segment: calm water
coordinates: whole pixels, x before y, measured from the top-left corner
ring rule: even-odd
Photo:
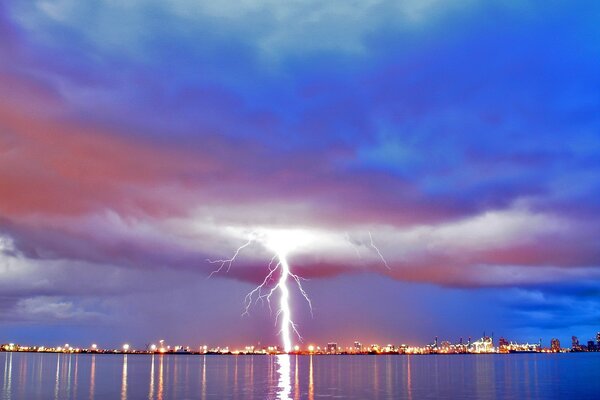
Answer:
[[[151,399],[319,399],[334,398],[367,399],[572,399],[600,399],[600,354],[523,354],[519,355],[443,356],[215,356],[86,355],[19,353],[0,353],[0,399]]]

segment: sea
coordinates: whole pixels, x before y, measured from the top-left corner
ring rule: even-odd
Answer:
[[[481,399],[600,399],[600,353],[476,355],[184,355],[7,353],[0,353],[0,399],[66,399],[118,399],[125,400],[144,399],[153,400],[178,399]]]

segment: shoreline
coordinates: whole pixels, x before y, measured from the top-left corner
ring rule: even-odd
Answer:
[[[169,356],[276,356],[280,355],[313,356],[475,356],[498,355],[539,354],[569,354],[598,353],[596,352],[575,352],[571,351],[551,352],[512,352],[502,353],[498,352],[478,353],[337,353],[333,354],[329,353],[308,353],[304,352],[280,353],[229,353],[209,352],[205,353],[201,352],[144,352],[102,351],[69,351],[65,352],[51,351],[34,351],[0,351],[0,353],[23,353],[77,355],[81,354],[90,355],[146,355]]]

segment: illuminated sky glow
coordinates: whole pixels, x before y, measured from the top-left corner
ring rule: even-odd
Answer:
[[[248,293],[263,281],[273,255],[282,252],[312,300],[312,312],[296,287],[289,291],[295,321],[306,340],[320,344],[333,340],[425,343],[435,336],[452,340],[493,331],[517,340],[590,338],[600,321],[600,134],[600,87],[599,6],[594,2],[474,1],[302,1],[245,0],[233,5],[204,0],[126,1],[2,1],[0,13],[0,341],[141,344],[159,339],[192,344],[275,344],[278,340],[269,309],[257,302],[243,318]],[[232,264],[207,262],[230,256],[256,234]]]

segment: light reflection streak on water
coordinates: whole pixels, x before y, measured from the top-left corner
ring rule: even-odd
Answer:
[[[250,373],[250,382],[252,382],[251,388],[251,392],[250,393],[252,397],[254,394],[254,356],[251,356]]]
[[[61,355],[59,354],[57,354],[57,358],[56,375],[55,389],[54,396],[55,400],[58,400],[59,398],[59,392],[60,374],[59,376],[60,368],[60,359]]]
[[[68,362],[67,366],[68,366],[66,381],[66,388],[67,398],[70,398],[71,396],[71,372],[72,356],[70,353],[68,357]]]
[[[268,386],[271,390],[275,386],[273,378],[274,374],[273,369],[274,371],[273,365],[274,361],[274,357],[269,356],[268,359]],[[275,394],[270,392],[269,395],[271,395]]]
[[[164,357],[162,354],[160,357],[159,371],[158,386],[157,396],[157,400],[162,400],[163,398],[163,392],[164,388],[163,386],[164,382],[163,381],[163,365]]]
[[[5,359],[4,380],[3,397],[6,399],[12,399],[12,359],[13,353],[11,352],[7,354]]]
[[[89,400],[93,400],[95,395],[95,374],[96,360],[96,356],[94,353],[91,358],[90,377],[90,389]]]
[[[39,388],[42,384],[42,380],[43,374],[42,376],[43,368],[43,357],[40,357],[39,359],[38,372],[38,376],[37,383],[38,381],[38,386]]]
[[[299,400],[300,396],[299,382],[298,360],[298,355],[296,355],[295,358],[295,370],[294,377],[295,375],[294,394],[294,400]]]
[[[73,387],[73,396],[76,400],[77,397],[78,383],[78,365],[79,355],[76,355],[75,358],[74,378]]]
[[[391,367],[392,360],[391,356],[386,356],[386,394],[389,398],[393,395],[392,380],[392,365]]]
[[[177,392],[178,388],[178,379],[179,359],[176,357],[169,360],[173,361],[167,364],[167,375],[172,378],[172,385],[167,385],[172,388],[170,393],[173,393],[173,398],[178,398]],[[172,374],[169,374],[169,367],[172,366],[173,370]]]
[[[121,395],[121,400],[126,400],[127,398],[127,356],[126,353],[123,357],[123,365],[122,376]]]
[[[309,370],[309,383],[308,396],[309,400],[314,400],[314,390],[313,369],[313,356],[311,353],[310,357]]]
[[[204,400],[206,397],[206,355],[204,355],[203,358],[202,378],[202,394],[201,398]]]
[[[187,357],[185,359],[185,381],[186,383],[190,381],[189,372],[189,363],[190,359],[191,358]],[[186,399],[189,399],[189,391],[190,389],[188,385],[186,384],[184,387],[184,396],[182,396]]]
[[[378,393],[379,389],[379,369],[378,367],[379,357],[374,357],[372,358],[373,362],[373,372],[374,370],[373,377],[373,393]]]
[[[18,378],[18,382],[17,397],[23,396],[22,395],[23,391],[27,383],[28,360],[28,358],[22,357],[19,364]]]
[[[154,354],[152,354],[151,359],[150,381],[150,382],[148,398],[149,400],[153,400],[154,396],[154,384],[155,364],[155,358]]]
[[[277,399],[282,400],[291,400],[290,393],[291,395],[291,378],[290,355],[286,354],[280,354],[276,356],[276,361],[279,366],[277,372],[279,377],[278,384],[278,389]]]
[[[411,362],[411,357],[412,356],[408,355],[407,362],[407,388],[408,400],[412,400],[412,396],[411,377],[411,367],[410,360]]]
[[[233,357],[235,357],[234,372],[233,394],[235,396],[237,396],[238,392],[238,357],[237,355]]]
[[[6,388],[7,383],[8,363],[9,354],[13,354],[11,353],[5,353],[5,363],[4,370],[3,389],[3,397],[8,397],[6,396],[6,392],[7,386]]]

